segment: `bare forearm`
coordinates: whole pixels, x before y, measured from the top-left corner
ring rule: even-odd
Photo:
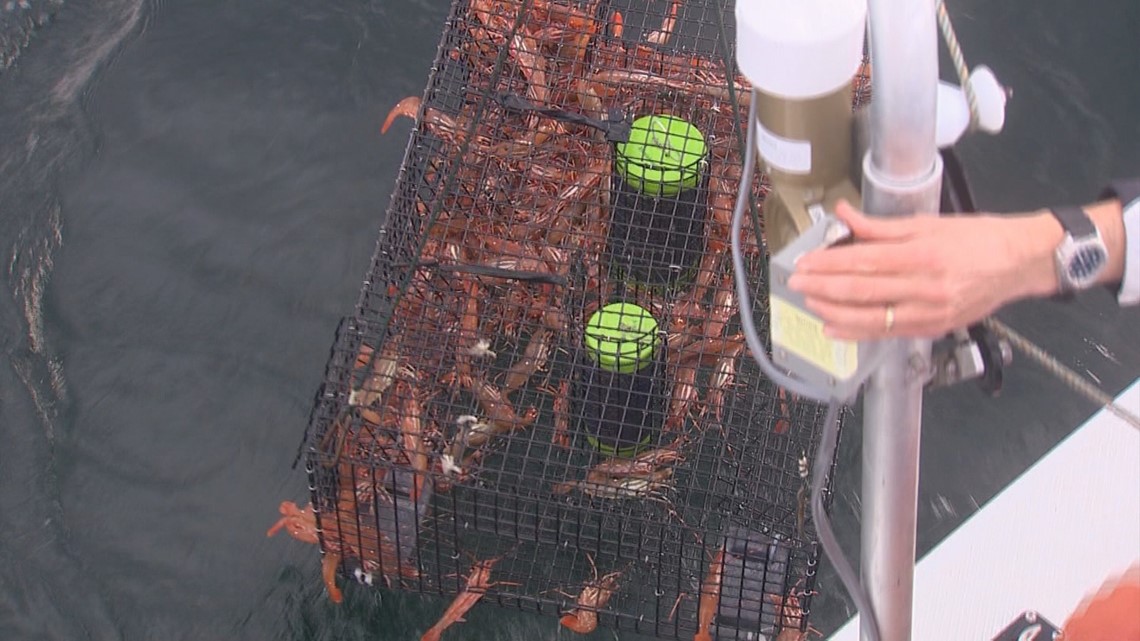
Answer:
[[[1005,218],[1008,223],[1007,232],[1013,268],[1024,276],[1018,291],[1012,292],[1011,300],[1028,297],[1045,297],[1058,293],[1059,287],[1053,253],[1064,237],[1064,232],[1060,224],[1052,214],[1043,209],[1033,213]],[[1107,200],[1083,207],[1099,231],[1108,251],[1108,262],[1098,284],[1107,285],[1120,282],[1124,272],[1125,258],[1125,238],[1121,204],[1115,200]]]
[[[869,218],[843,201],[837,205],[836,214],[851,229],[856,242],[811,251],[797,258],[795,273],[786,281],[789,288],[802,294],[807,308],[823,321],[827,335],[848,340],[877,339],[892,336],[936,337],[978,321],[1006,304],[1019,299],[1052,296],[1060,291],[1055,255],[1065,238],[1062,225],[1050,210],[1005,215],[951,216],[915,216],[896,219]],[[1084,207],[1104,242],[1108,261],[1098,277],[1101,285],[1120,285],[1117,297],[1121,304],[1140,304],[1140,257],[1135,255],[1140,241],[1140,205],[1129,205],[1123,213],[1121,203],[1113,199]],[[1134,193],[1132,182],[1120,194]]]

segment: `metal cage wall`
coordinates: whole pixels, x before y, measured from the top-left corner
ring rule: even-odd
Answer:
[[[559,616],[566,627],[583,632],[600,625],[668,638],[754,638],[806,631],[819,552],[807,503],[806,467],[816,447],[825,408],[792,397],[763,378],[746,351],[736,312],[728,254],[728,223],[740,178],[744,121],[751,89],[733,69],[731,2],[459,0],[452,7],[424,95],[399,102],[383,126],[385,132],[400,115],[416,119],[371,265],[353,314],[341,323],[305,435],[311,505],[282,504],[281,523],[294,537],[321,545],[326,586],[335,600],[346,581],[437,595],[459,595],[481,562],[494,561],[483,602]],[[753,223],[745,231],[756,317],[766,322],[765,256]],[[852,88],[853,105],[869,100],[869,78],[861,74]],[[767,186],[755,180],[754,202],[762,202]]]

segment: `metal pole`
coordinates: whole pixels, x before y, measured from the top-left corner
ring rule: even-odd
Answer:
[[[921,417],[923,388],[929,369],[931,341],[893,339],[883,345],[886,352],[880,370],[872,374],[865,389],[864,408],[861,557],[862,579],[873,607],[883,641],[911,641]],[[869,34],[875,97],[870,104],[871,144],[863,165],[863,207],[870,216],[901,216],[924,212],[936,213],[939,207],[942,165],[935,143],[935,127],[938,72],[936,4],[933,0],[869,0]]]

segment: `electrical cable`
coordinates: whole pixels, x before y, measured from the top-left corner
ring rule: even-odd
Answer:
[[[880,635],[877,623],[870,600],[850,562],[843,552],[832,528],[824,503],[827,476],[838,445],[839,403],[833,401],[828,405],[817,455],[813,463],[810,507],[812,516],[822,548],[853,599],[860,614],[861,626],[868,641],[879,641]]]
[[[730,231],[734,277],[742,328],[748,346],[764,374],[785,390],[821,403],[828,402],[831,398],[829,390],[815,386],[792,377],[778,370],[765,355],[766,350],[756,330],[747,280],[747,271],[744,262],[740,239],[743,226],[743,214],[750,197],[752,178],[755,168],[755,146],[756,127],[755,98],[752,98],[749,111],[743,171]],[[761,235],[757,229],[757,239]]]
[[[840,405],[846,403],[847,399],[833,398],[828,392],[780,372],[770,360],[755,328],[741,241],[744,213],[749,201],[753,176],[755,169],[757,115],[755,96],[750,102],[744,157],[743,173],[733,214],[730,236],[733,269],[742,327],[751,355],[764,374],[790,392],[828,404],[823,432],[813,466],[811,498],[811,512],[823,550],[854,602],[860,614],[860,623],[867,641],[879,641],[880,637],[877,621],[869,598],[858,577],[834,535],[824,504],[824,491],[828,472],[838,444],[838,416]],[[761,230],[756,230],[758,238]]]
[[[819,388],[779,371],[768,357],[755,325],[741,240],[745,210],[750,209],[752,181],[756,168],[757,98],[754,94],[749,102],[745,143],[742,153],[744,165],[730,227],[730,241],[732,265],[742,329],[752,357],[765,375],[787,391],[828,405],[822,434],[813,465],[810,508],[824,554],[832,564],[845,588],[851,596],[860,615],[860,625],[867,641],[880,641],[878,622],[870,599],[835,536],[824,503],[827,476],[838,445],[838,420],[840,407],[850,400],[832,397],[829,390]],[[732,79],[733,69],[728,51],[724,51],[724,60],[730,95],[736,105]],[[717,14],[722,41],[728,42],[723,17],[718,10]],[[757,240],[761,238],[758,218],[753,209],[753,218]],[[765,265],[769,258],[765,247],[761,244]]]

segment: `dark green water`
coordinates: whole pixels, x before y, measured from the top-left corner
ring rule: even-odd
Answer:
[[[13,66],[0,74],[0,255],[4,269],[0,294],[0,639],[415,639],[445,606],[435,599],[352,589],[340,607],[328,602],[319,583],[317,550],[290,540],[264,538],[279,500],[308,498],[304,473],[290,468],[339,317],[353,308],[406,143],[407,121],[380,138],[379,122],[395,101],[423,90],[447,9],[447,2],[334,2],[70,0],[27,40]],[[1131,0],[1085,3],[971,0],[949,3],[969,62],[989,64],[1015,92],[1001,137],[971,139],[960,147],[981,207],[1006,210],[1091,199],[1108,176],[1140,173],[1140,6]],[[924,553],[1096,410],[1021,358],[1007,375],[1003,397],[991,401],[969,385],[927,394],[919,526],[920,553]],[[1033,301],[1004,311],[1002,318],[1114,395],[1140,374],[1140,310],[1119,311],[1107,295],[1095,292],[1068,306]],[[452,640],[571,638],[551,620],[485,606],[445,635]],[[842,448],[835,524],[849,551],[858,549],[858,429],[852,429]],[[814,625],[830,633],[851,615],[848,597],[826,569]]]

